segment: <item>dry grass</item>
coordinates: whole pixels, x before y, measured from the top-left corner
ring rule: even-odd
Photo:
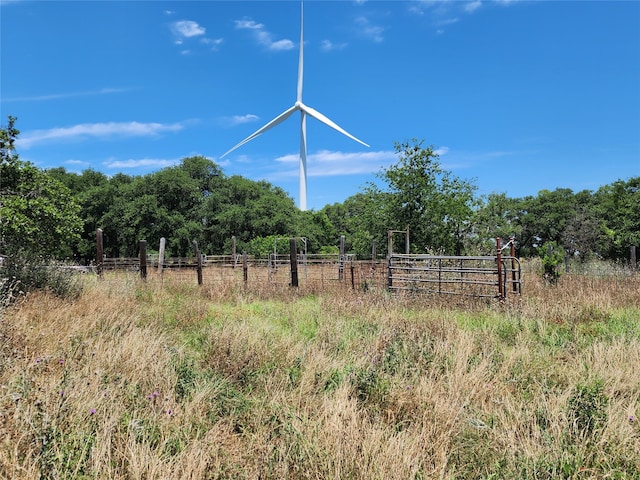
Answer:
[[[165,276],[142,283],[134,275],[112,274],[100,282],[88,278],[85,294],[73,303],[37,293],[4,314],[0,323],[0,477],[5,478],[197,479],[248,478],[394,479],[399,478],[640,478],[640,380],[640,277],[595,278],[565,275],[557,287],[547,287],[534,275],[527,275],[523,298],[503,304],[447,298],[391,298],[385,292],[306,287],[294,294],[288,287],[265,284],[247,291],[231,282],[200,287]]]

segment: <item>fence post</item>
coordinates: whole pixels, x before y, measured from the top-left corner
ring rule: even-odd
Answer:
[[[139,263],[140,275],[141,279],[146,280],[147,274],[147,265],[146,248],[146,244],[147,244],[146,240],[139,240]]]
[[[161,237],[159,246],[158,263],[158,273],[162,274],[163,272],[164,257],[165,251],[166,241],[165,237]]]
[[[377,241],[375,238],[372,242],[372,269],[375,269],[376,264],[377,252],[376,253],[377,245]]]
[[[243,258],[243,281],[245,286],[245,288],[248,282],[248,263],[247,252],[245,251],[244,250],[242,254]]]
[[[232,253],[231,251],[232,257],[232,269],[235,269],[236,257],[236,236],[232,236]]]
[[[388,275],[387,284],[388,290],[391,291],[393,285],[392,274],[392,259],[390,255],[389,254],[388,261],[388,268],[387,277]]]
[[[297,256],[297,247],[295,238],[290,238],[290,256],[291,278],[291,286],[296,288],[299,286],[298,281]]]
[[[406,228],[405,247],[405,252],[407,255],[410,254],[410,241],[409,226],[408,224]]]
[[[350,267],[351,281],[352,290],[355,290],[355,286],[354,271],[354,264],[353,259],[350,263]]]
[[[631,267],[634,272],[635,271],[637,270],[636,253],[636,246],[632,246],[630,247],[630,251]]]
[[[96,272],[100,280],[102,278],[104,257],[103,250],[103,232],[101,228],[97,228],[96,233]]]
[[[390,230],[388,232],[388,257],[386,258],[390,258],[392,256],[393,252],[393,232],[394,231]]]
[[[514,294],[518,294],[518,288],[516,271],[515,248],[515,237],[510,237],[510,247],[512,278],[512,290]]]
[[[197,241],[193,240],[193,243],[194,251],[196,259],[196,263],[197,277],[198,285],[202,285],[203,283],[202,266],[202,256],[199,250]]]
[[[497,266],[498,288],[498,296],[500,300],[504,300],[504,292],[502,280],[502,257],[501,240],[498,236],[496,239],[497,256],[496,258]]]
[[[339,249],[339,270],[338,274],[339,281],[343,279],[344,262],[345,248],[345,236],[341,234],[340,238]]]

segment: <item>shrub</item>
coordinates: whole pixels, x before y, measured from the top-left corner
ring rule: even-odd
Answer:
[[[82,291],[82,285],[77,273],[65,268],[63,264],[46,261],[41,258],[31,256],[25,252],[20,252],[10,257],[6,257],[0,269],[0,304],[9,304],[19,291],[24,293],[36,290],[46,290],[61,298],[73,299],[78,298]]]

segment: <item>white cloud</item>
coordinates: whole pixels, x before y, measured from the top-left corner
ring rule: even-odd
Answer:
[[[467,13],[472,13],[483,5],[481,0],[475,0],[465,4],[464,9]]]
[[[1,102],[39,101],[43,101],[54,100],[77,97],[92,96],[104,95],[109,94],[126,92],[132,90],[127,88],[103,88],[99,90],[63,93],[57,94],[51,94],[30,96],[9,98],[3,98]]]
[[[244,115],[237,115],[230,117],[223,117],[220,122],[226,124],[224,125],[233,126],[254,122],[260,119],[259,117],[253,114],[248,114]]]
[[[20,148],[29,148],[36,144],[45,142],[66,141],[80,141],[90,138],[135,137],[139,137],[156,136],[164,132],[173,132],[181,130],[185,127],[180,123],[169,124],[153,123],[127,122],[110,122],[106,123],[89,123],[81,124],[70,127],[65,127],[31,131],[23,134],[16,142]]]
[[[201,43],[211,46],[212,51],[213,50],[217,50],[220,45],[224,42],[223,38],[214,39],[208,38],[201,38]]]
[[[203,35],[206,33],[206,29],[200,26],[197,22],[188,20],[182,20],[180,21],[174,22],[171,26],[173,32],[179,37],[183,37],[188,38]]]
[[[242,20],[236,20],[235,22],[237,30],[238,29],[247,29],[262,30],[264,29],[264,25],[259,23],[257,23],[253,20],[249,19],[244,19]]]
[[[393,151],[367,151],[350,153],[338,151],[321,150],[307,156],[308,165],[308,176],[313,177],[345,175],[364,174],[369,174],[379,172],[382,167],[386,167],[397,161],[397,154]],[[298,166],[299,158],[299,154],[291,154],[274,159],[278,162],[284,165]],[[284,174],[288,176],[297,176],[298,172],[297,168],[292,168]]]
[[[163,168],[177,164],[180,161],[173,159],[162,159],[144,158],[142,159],[114,160],[109,160],[103,163],[108,168],[115,169],[147,167],[156,168]]]
[[[336,50],[341,50],[347,47],[347,43],[334,44],[329,40],[323,40],[321,43],[321,50],[326,52]]]
[[[235,20],[236,29],[244,29],[253,31],[255,37],[259,44],[267,48],[267,49],[276,51],[289,50],[295,48],[294,42],[288,39],[277,40],[273,40],[273,36],[270,32],[266,30],[264,24],[258,23],[250,19]]]
[[[364,36],[369,38],[375,42],[380,43],[384,41],[383,33],[385,28],[375,25],[371,24],[369,20],[365,16],[361,16],[356,19],[356,23],[357,23],[360,29],[360,33]]]

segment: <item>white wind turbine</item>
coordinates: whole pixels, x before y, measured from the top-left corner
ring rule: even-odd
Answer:
[[[307,162],[306,127],[306,116],[308,115],[316,119],[355,141],[365,146],[369,147],[369,145],[350,134],[320,112],[306,105],[302,101],[303,75],[303,31],[304,27],[303,12],[303,5],[301,1],[301,24],[300,45],[297,90],[297,99],[293,106],[289,108],[226,152],[220,157],[222,158],[234,150],[255,138],[264,132],[281,123],[297,111],[301,112],[300,148],[299,177],[299,206],[300,210],[307,210]]]

